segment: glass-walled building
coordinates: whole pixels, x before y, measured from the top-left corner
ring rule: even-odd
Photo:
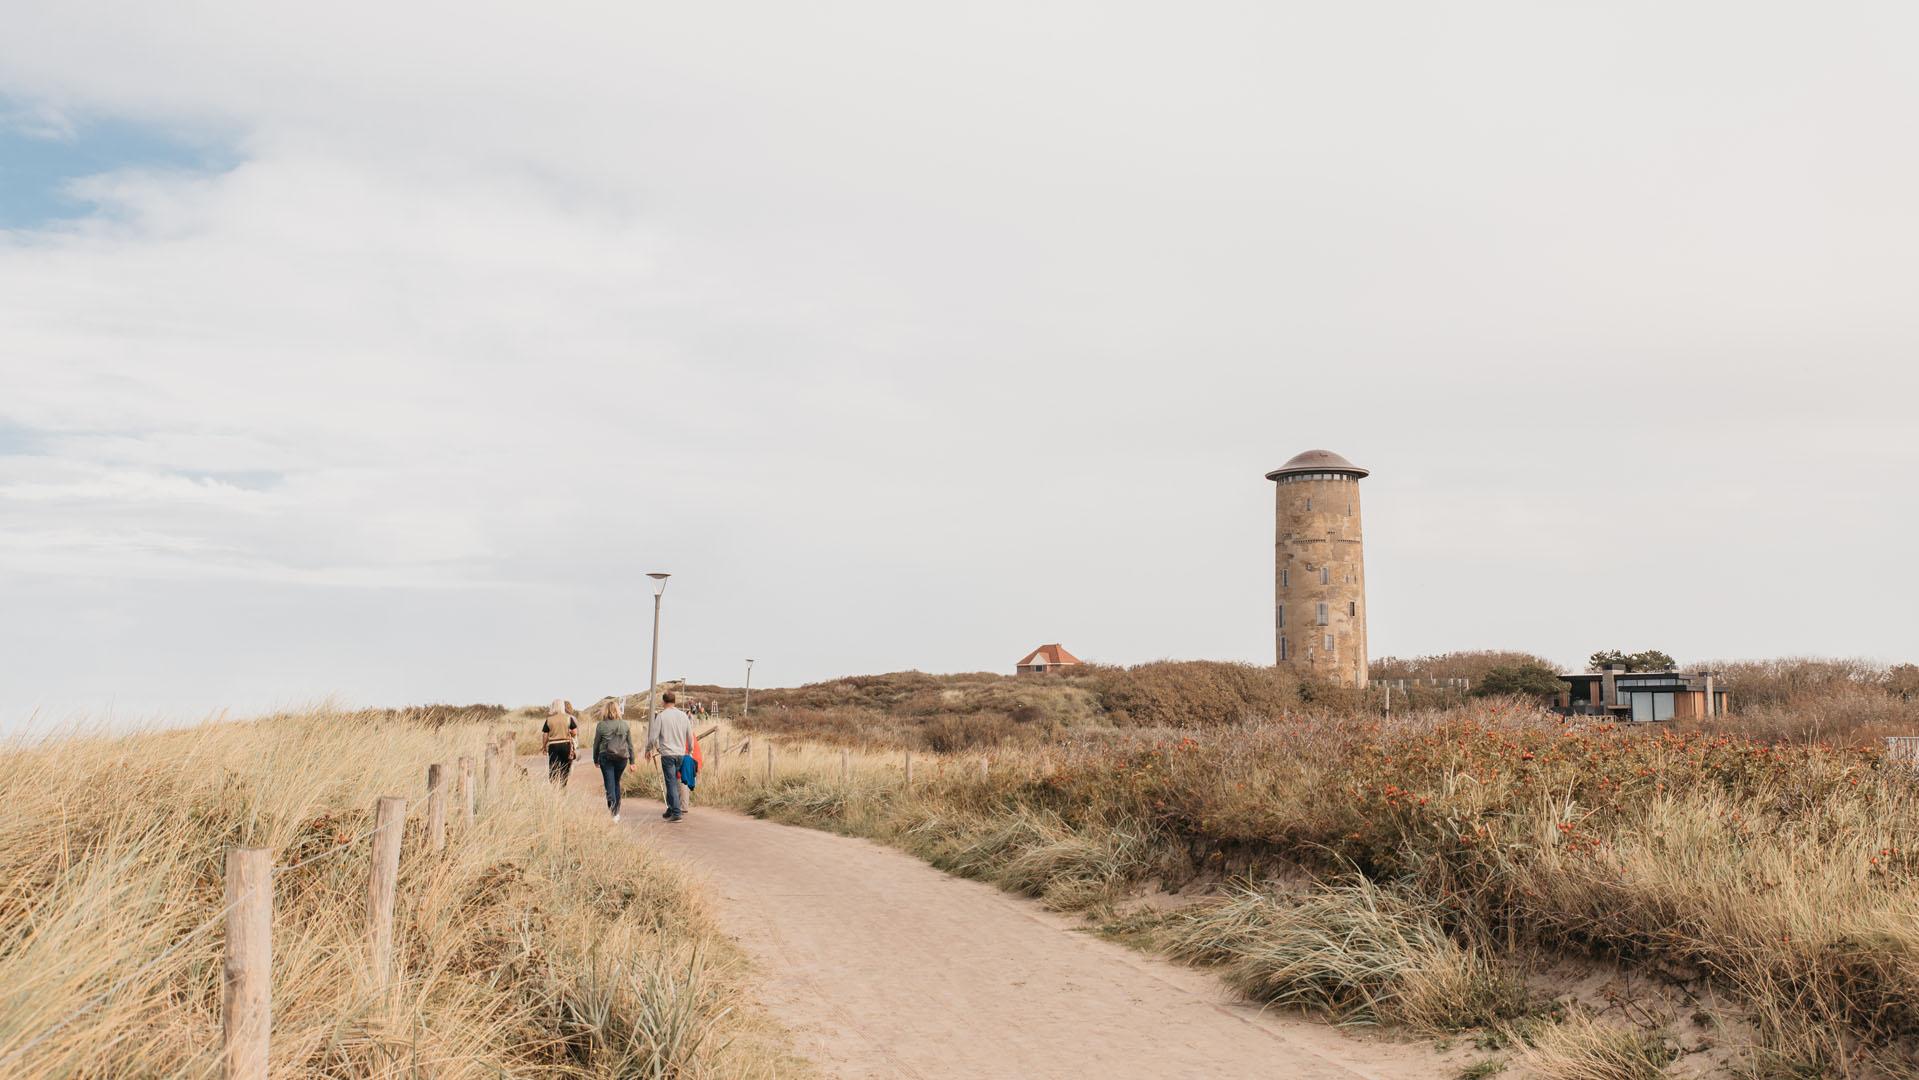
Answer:
[[[1560,711],[1569,715],[1606,715],[1635,722],[1654,722],[1678,719],[1694,719],[1726,713],[1729,699],[1726,691],[1714,685],[1714,673],[1654,672],[1613,671],[1561,674],[1569,688],[1560,695]]]

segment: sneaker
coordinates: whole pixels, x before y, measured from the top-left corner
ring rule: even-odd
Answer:
[[[667,821],[671,823],[677,823],[683,820],[684,814],[672,815],[666,818]]]
[[[670,819],[673,815],[671,809],[662,812],[661,817],[664,819]]]
[[[619,813],[615,812],[611,819],[613,823],[619,823],[621,819]]]

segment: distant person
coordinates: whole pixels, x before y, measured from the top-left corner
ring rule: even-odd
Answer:
[[[607,702],[601,711],[601,719],[596,723],[594,736],[593,757],[601,772],[605,789],[607,805],[614,822],[620,821],[621,795],[620,786],[622,776],[632,757],[630,730],[624,716],[623,700],[615,696]]]
[[[670,822],[677,822],[683,818],[685,812],[682,794],[682,759],[691,753],[692,723],[688,715],[677,707],[677,694],[668,690],[660,698],[664,706],[649,723],[646,746],[646,756],[650,760],[657,754],[661,760],[666,809],[662,816]]]
[[[564,787],[570,778],[571,766],[576,757],[578,724],[567,703],[561,699],[556,699],[550,704],[549,713],[542,727],[549,764],[549,780],[555,784]]]

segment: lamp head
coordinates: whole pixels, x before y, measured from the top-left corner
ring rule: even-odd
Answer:
[[[663,593],[667,578],[671,575],[667,572],[649,572],[646,576],[653,580],[655,584],[655,592],[656,596]]]

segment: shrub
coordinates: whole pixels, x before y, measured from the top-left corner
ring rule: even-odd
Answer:
[[[1526,664],[1550,668],[1554,666],[1550,660],[1522,651],[1500,650],[1479,650],[1454,652],[1413,658],[1385,657],[1371,661],[1369,667],[1373,679],[1466,679],[1476,684],[1495,668]]]
[[[1205,661],[1165,661],[1126,668],[1099,668],[1092,676],[1104,717],[1114,724],[1166,728],[1194,728],[1276,717],[1300,704],[1300,688],[1289,673],[1274,667],[1260,667],[1249,664]]]
[[[1480,697],[1506,695],[1536,697],[1555,697],[1568,688],[1568,684],[1561,680],[1552,668],[1533,661],[1491,668],[1473,687],[1473,694]]]

